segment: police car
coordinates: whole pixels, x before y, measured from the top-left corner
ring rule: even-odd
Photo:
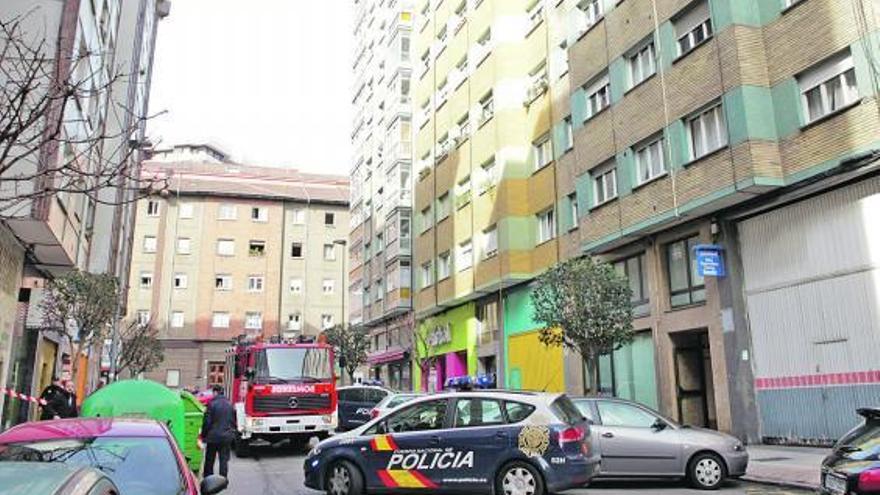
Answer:
[[[357,495],[367,492],[410,491],[421,488],[468,493],[493,493],[507,495],[539,495],[584,485],[598,472],[599,457],[590,444],[589,424],[565,394],[555,394],[512,391],[473,391],[434,394],[408,402],[354,430],[328,439],[315,446],[305,460],[305,486],[334,495]]]

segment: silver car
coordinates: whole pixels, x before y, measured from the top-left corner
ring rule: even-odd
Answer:
[[[578,408],[591,424],[593,445],[597,446],[602,458],[598,478],[659,477],[687,478],[694,487],[708,490],[717,489],[726,478],[735,478],[744,475],[748,462],[748,454],[740,441],[732,436],[712,430],[679,425],[651,409],[635,402],[621,399],[600,397],[572,398]]]
[[[372,408],[370,412],[371,420],[381,416],[403,404],[425,395],[421,393],[393,393],[388,395]]]

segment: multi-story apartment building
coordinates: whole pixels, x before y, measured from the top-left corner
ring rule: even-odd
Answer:
[[[499,376],[509,386],[610,392],[647,403],[684,422],[732,431],[745,438],[828,440],[847,429],[846,411],[876,395],[880,380],[870,357],[878,351],[877,221],[878,178],[877,15],[875,2],[856,0],[623,0],[464,2],[447,1],[418,3],[413,49],[424,65],[415,68],[415,306],[418,318],[442,322],[439,377],[479,371],[482,336],[498,327],[500,344],[496,346]],[[599,384],[584,384],[581,360],[537,343],[529,309],[529,280],[558,260],[588,254],[611,261],[632,283],[636,340],[601,360]],[[706,251],[720,255],[723,274],[702,271]],[[504,300],[503,310],[485,308],[496,294]]]
[[[411,383],[409,351],[412,326],[411,259],[412,173],[411,35],[413,15],[411,1],[355,0],[355,16],[355,80],[353,99],[355,114],[352,133],[354,162],[351,172],[352,182],[350,252],[351,261],[351,321],[371,330],[371,350],[368,357],[370,376],[396,388],[409,388]]]
[[[142,0],[124,3],[117,0],[67,1],[12,0],[0,6],[0,18],[9,26],[21,21],[21,37],[13,37],[46,58],[49,64],[40,88],[77,87],[76,98],[47,96],[51,103],[44,107],[48,134],[50,122],[62,121],[59,138],[46,140],[36,153],[27,152],[24,143],[6,158],[18,157],[18,164],[9,169],[5,161],[3,178],[37,175],[41,179],[18,184],[22,196],[40,190],[40,180],[48,180],[55,163],[70,163],[75,156],[79,168],[91,174],[100,169],[135,169],[139,164],[157,23],[171,11],[168,0]],[[39,308],[46,280],[73,268],[127,275],[127,259],[114,255],[123,251],[126,237],[121,230],[130,214],[117,207],[123,189],[116,182],[95,195],[66,191],[34,195],[34,199],[22,202],[9,201],[9,180],[4,180],[3,227],[0,231],[0,269],[2,284],[0,327],[0,386],[35,395],[57,375],[68,373],[72,359],[87,360],[72,354],[55,334],[42,331],[43,323]],[[1,397],[2,427],[34,417],[35,408],[26,403]],[[76,379],[81,397],[96,383],[98,353],[93,354]],[[0,58],[5,73],[12,78],[16,68],[7,48]],[[48,94],[39,89],[29,96],[36,102]],[[5,38],[0,45],[16,42]],[[94,136],[107,136],[97,141]]]
[[[432,352],[444,355],[430,377],[420,377],[423,387],[435,388],[454,375],[497,374],[497,385],[561,391],[566,385],[561,349],[544,350],[531,323],[527,293],[521,285],[556,262],[568,247],[556,238],[556,166],[553,160],[551,140],[560,132],[554,125],[567,114],[569,88],[566,56],[567,3],[500,0],[419,1],[413,46],[418,60],[414,75],[416,185],[415,190],[415,309],[419,320],[430,316]]]
[[[249,166],[211,159],[223,153],[214,152],[197,162],[147,162],[143,173],[168,178],[168,193],[139,201],[128,300],[128,320],[155,326],[165,349],[165,362],[147,376],[171,386],[205,387],[223,380],[225,350],[231,338],[242,334],[285,337],[316,336],[323,330],[345,322],[347,298],[343,294],[347,281],[348,178],[301,173],[297,170]]]

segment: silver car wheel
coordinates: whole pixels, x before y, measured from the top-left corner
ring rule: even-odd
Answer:
[[[350,476],[348,470],[343,466],[339,465],[339,466],[334,467],[330,482],[329,492],[333,495],[348,495],[351,484]]]
[[[695,467],[695,473],[697,481],[702,485],[708,487],[712,487],[718,484],[722,481],[722,469],[719,463],[715,459],[707,457],[699,460]]]
[[[536,493],[537,485],[535,478],[529,470],[521,467],[514,467],[506,472],[502,480],[502,487],[505,495],[533,495]]]

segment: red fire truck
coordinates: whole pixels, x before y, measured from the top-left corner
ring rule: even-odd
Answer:
[[[286,439],[303,445],[316,435],[320,440],[330,435],[337,426],[337,399],[333,363],[333,351],[329,345],[314,342],[273,340],[266,342],[240,336],[226,352],[226,392],[236,410],[238,433],[234,448],[237,456],[247,456],[252,441],[259,440],[275,443]]]

